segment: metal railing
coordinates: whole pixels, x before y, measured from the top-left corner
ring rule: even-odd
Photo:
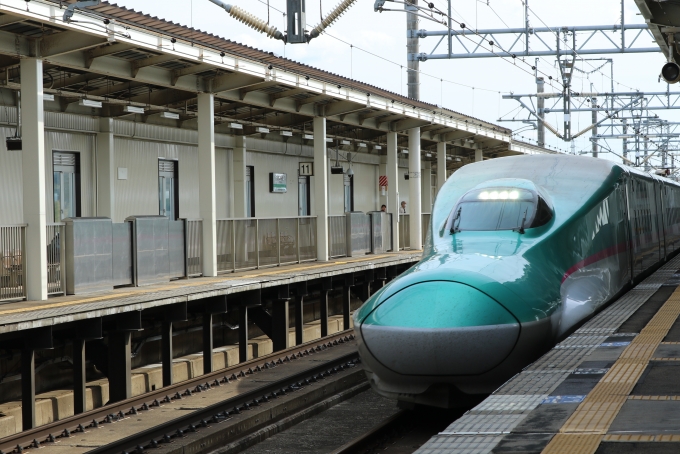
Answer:
[[[0,301],[26,298],[23,270],[24,266],[25,232],[26,225],[18,225],[16,226],[0,226]]]
[[[185,252],[186,274],[187,277],[193,277],[202,275],[202,251],[203,245],[202,220],[198,219],[194,220],[187,219],[185,222]]]
[[[328,244],[329,250],[329,258],[345,257],[347,254],[346,215],[334,215],[332,216],[328,216],[329,232]]]
[[[410,214],[400,214],[399,229],[399,249],[401,250],[410,249]],[[421,226],[422,236],[422,244],[425,244],[431,218],[431,213],[422,213],[422,222]]]
[[[64,240],[65,238],[65,223],[53,223],[46,225],[47,263],[47,287],[48,295],[61,294],[66,294],[65,252]]]
[[[217,254],[218,272],[227,272],[311,261],[317,260],[317,244],[316,217],[284,217],[282,218],[261,218],[227,219],[217,221]]]
[[[399,250],[403,250],[410,249],[410,214],[399,214]]]

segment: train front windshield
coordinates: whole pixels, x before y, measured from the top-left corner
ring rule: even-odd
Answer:
[[[545,224],[552,214],[543,200],[535,193],[526,189],[514,188],[489,188],[470,191],[462,197],[449,217],[447,228],[452,233],[463,231],[481,231],[520,230]],[[541,209],[544,205],[546,209]]]

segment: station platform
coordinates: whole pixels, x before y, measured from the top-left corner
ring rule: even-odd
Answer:
[[[335,278],[351,273],[360,273],[370,270],[416,263],[420,258],[421,251],[402,251],[390,253],[338,259],[327,262],[312,262],[224,274],[211,278],[202,277],[172,281],[162,284],[140,287],[123,287],[109,292],[77,296],[61,296],[51,298],[47,301],[25,301],[4,303],[0,304],[0,335],[20,331],[99,317],[114,315],[123,312],[144,310],[161,306],[200,300],[207,298],[306,282],[327,278]]]
[[[585,324],[570,336],[505,384],[480,404],[465,414],[418,449],[416,454],[435,454],[446,453],[469,454],[504,453],[590,454],[661,453],[680,452],[680,291],[680,257],[676,257]]]

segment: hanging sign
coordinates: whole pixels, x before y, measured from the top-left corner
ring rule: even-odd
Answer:
[[[314,174],[314,163],[312,162],[300,162],[299,165],[299,176],[313,176]]]
[[[270,173],[270,193],[287,193],[287,175],[284,173]]]

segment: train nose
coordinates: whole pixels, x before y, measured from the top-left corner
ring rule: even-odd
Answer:
[[[516,343],[520,333],[520,324],[510,312],[486,294],[465,284],[444,281],[420,282],[409,286],[389,297],[365,317],[360,326],[360,335],[366,348],[374,359],[394,372],[406,375],[474,375],[486,372],[498,365],[509,355]]]

